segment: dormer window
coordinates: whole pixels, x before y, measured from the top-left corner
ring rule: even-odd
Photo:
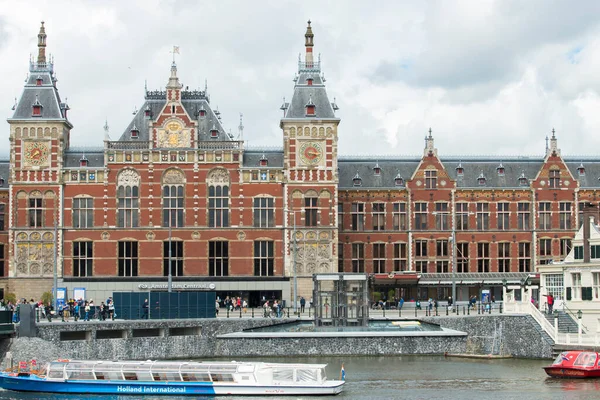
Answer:
[[[308,86],[312,86],[313,84],[313,79],[312,77],[308,77],[307,80],[307,84]]]
[[[4,186],[5,180],[4,178],[0,176],[0,186]]]
[[[522,173],[518,180],[520,186],[527,186],[528,184],[528,180],[524,174],[525,173]]]
[[[462,165],[462,163],[458,163],[460,164],[456,167],[456,172],[457,176],[463,176],[464,174],[464,169]]]
[[[131,134],[131,139],[135,139],[139,138],[139,131],[135,124],[135,122],[130,132]]]
[[[43,81],[42,77],[38,75],[36,79],[36,86],[42,86],[43,82]]]
[[[144,113],[145,117],[150,118],[152,117],[152,111],[149,105],[147,105],[144,111]]]
[[[88,165],[88,160],[84,154],[80,160],[79,159],[80,163],[80,167],[87,167]]]
[[[395,186],[401,187],[404,186],[404,181],[399,172],[394,179]]]
[[[38,97],[36,94],[36,99],[33,105],[32,106],[32,116],[41,116],[42,114],[42,110],[43,106],[42,105],[39,101]]]
[[[585,174],[585,168],[581,162],[579,166],[577,169],[579,176],[584,176]]]
[[[312,98],[310,95],[308,103],[306,105],[306,116],[315,116],[315,108],[316,108],[313,102],[312,103]]]
[[[362,185],[362,180],[358,172],[357,172],[353,179],[353,186],[358,187]]]
[[[484,186],[486,183],[486,178],[482,171],[478,178],[478,183],[480,186]]]
[[[206,110],[205,110],[203,105],[202,105],[199,111],[199,117],[205,117],[206,115]]]
[[[259,162],[260,166],[267,166],[268,164],[268,160],[264,154],[263,154]]]
[[[174,114],[175,114],[176,110],[176,106],[174,105],[172,105],[171,108],[171,113]]]
[[[497,174],[500,176],[504,176],[505,174],[505,169],[502,163],[501,162],[497,168]]]
[[[374,175],[376,176],[380,176],[381,174],[381,169],[378,163],[377,162],[374,168],[373,167]]]
[[[210,131],[210,134],[211,138],[217,138],[218,136],[218,131],[215,125],[213,123],[213,127]]]

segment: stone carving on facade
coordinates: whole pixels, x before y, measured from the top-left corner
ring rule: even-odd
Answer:
[[[183,173],[179,170],[175,169],[169,169],[164,173],[163,178],[162,180],[163,184],[184,184],[185,182],[185,177]]]
[[[106,231],[102,232],[101,236],[102,240],[109,240],[110,236],[110,233]]]
[[[28,273],[27,264],[21,263],[17,265],[17,271],[18,273],[23,275]]]
[[[36,263],[32,263],[29,270],[30,275],[39,275],[40,273],[40,265]]]
[[[319,271],[317,272],[329,272],[329,267],[330,267],[328,263],[321,263],[319,267]]]
[[[246,236],[245,232],[243,231],[239,231],[237,234],[237,236],[238,240],[242,241],[245,240]]]
[[[317,272],[317,264],[315,263],[308,263],[305,268],[304,273],[308,275],[311,275]]]
[[[229,173],[225,169],[221,168],[215,168],[208,173],[206,181],[208,185],[229,185],[230,179]]]
[[[198,231],[194,231],[192,234],[192,239],[195,240],[199,240],[200,238],[201,237],[199,232]]]
[[[136,170],[132,169],[124,169],[118,173],[117,184],[119,186],[139,186],[140,182],[140,175]]]
[[[152,241],[155,239],[155,235],[154,232],[150,231],[146,233],[146,239],[150,241]]]
[[[329,244],[319,244],[318,247],[318,255],[320,259],[329,259],[330,257],[330,249]]]
[[[48,275],[53,274],[53,270],[54,268],[53,264],[46,263],[43,267],[43,275]]]

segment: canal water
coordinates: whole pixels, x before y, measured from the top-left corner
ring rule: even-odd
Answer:
[[[541,367],[549,364],[550,360],[532,360],[502,359],[490,360],[480,359],[446,358],[442,356],[389,356],[387,357],[336,357],[332,358],[292,357],[283,360],[279,358],[261,358],[261,361],[316,363],[328,363],[328,377],[338,379],[341,365],[344,362],[347,382],[343,393],[335,398],[340,399],[364,400],[411,399],[443,399],[454,400],[487,399],[543,400],[556,399],[599,399],[600,380],[560,380],[547,378]],[[41,399],[56,400],[60,399],[77,400],[89,399],[94,400],[107,399],[130,400],[141,398],[136,396],[63,396],[30,394],[0,391],[0,399]],[[143,399],[190,399],[190,397],[178,397],[144,396]],[[218,399],[242,400],[248,397],[219,397]],[[289,399],[316,399],[313,397],[293,396]]]

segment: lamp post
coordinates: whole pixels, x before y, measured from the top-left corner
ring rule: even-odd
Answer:
[[[452,227],[452,234],[451,238],[452,242],[452,267],[451,271],[452,277],[452,298],[453,302],[452,305],[454,311],[455,309],[458,313],[458,307],[456,295],[456,271],[457,253],[456,234],[455,225],[453,222]]]
[[[284,212],[293,214],[293,228],[292,232],[294,249],[293,247],[293,297],[292,302],[293,306],[294,314],[297,314],[297,272],[296,268],[297,260],[297,249],[296,226],[296,214],[294,210],[285,209]]]

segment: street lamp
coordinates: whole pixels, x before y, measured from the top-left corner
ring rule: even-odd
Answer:
[[[284,212],[293,214],[293,228],[292,232],[294,248],[293,249],[293,299],[292,299],[294,314],[297,314],[297,274],[296,265],[297,249],[296,226],[296,212],[293,210],[285,209]]]

